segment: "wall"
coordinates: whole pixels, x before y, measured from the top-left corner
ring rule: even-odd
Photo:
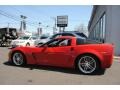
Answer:
[[[108,10],[110,11],[109,9],[112,9],[111,10],[111,13],[108,13],[112,15],[111,18],[111,24],[112,22],[111,27],[111,31],[110,38],[110,42],[114,43],[115,47],[115,55],[120,55],[120,6],[110,6],[110,7]],[[109,26],[110,26],[110,25],[109,24]]]
[[[106,28],[105,26],[106,30],[105,37],[105,42],[108,43],[114,43],[115,51],[115,55],[120,55],[120,42],[119,38],[120,34],[120,6],[113,6],[109,5],[105,6],[106,5],[100,5],[102,6],[97,6],[97,9],[95,14],[94,12],[95,15],[93,19],[92,23],[89,29],[89,32],[91,32],[95,25],[102,15],[104,12],[106,15]]]

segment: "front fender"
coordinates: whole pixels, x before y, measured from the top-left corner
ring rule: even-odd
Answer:
[[[27,64],[36,64],[36,61],[33,56],[31,51],[30,50],[23,47],[16,47],[18,48],[14,48],[11,52],[11,55],[8,56],[10,56],[9,59],[11,59],[13,53],[17,51],[18,51],[24,54]]]

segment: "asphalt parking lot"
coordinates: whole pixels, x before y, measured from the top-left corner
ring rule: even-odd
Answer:
[[[114,59],[114,62],[111,68],[107,69],[104,73],[102,73],[95,75],[83,75],[73,69],[58,68],[54,67],[36,66],[31,66],[29,65],[25,67],[18,67],[11,65],[5,62],[8,60],[8,55],[9,49],[5,47],[0,47],[0,84],[3,85],[30,85],[34,84],[39,85],[97,85],[111,85],[111,84],[115,85],[115,84],[119,85],[120,83],[120,60],[116,59]]]

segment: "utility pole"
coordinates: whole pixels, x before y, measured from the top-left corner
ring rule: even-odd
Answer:
[[[23,15],[20,15],[21,19],[20,31],[23,32],[21,31],[26,30],[26,21],[25,20],[27,17]]]
[[[53,34],[55,34],[57,30],[57,26],[56,28],[57,24],[56,17],[52,17],[52,18],[54,21],[55,22],[53,28]]]
[[[9,33],[9,22],[7,28],[7,33]]]

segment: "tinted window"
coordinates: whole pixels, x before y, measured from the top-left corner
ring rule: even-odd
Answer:
[[[29,39],[29,36],[22,36],[24,37],[19,37],[19,39],[25,40]]]
[[[49,37],[46,36],[41,36],[40,39],[45,39]]]
[[[76,46],[77,45],[85,44],[86,42],[86,40],[84,39],[77,38],[76,42]]]
[[[47,44],[48,47],[54,47],[58,46],[58,43],[62,40],[57,40],[57,39]]]
[[[70,46],[71,44],[71,40],[69,39],[66,39],[62,40],[60,43],[59,41],[59,46]]]
[[[41,47],[48,46],[49,47],[53,47],[66,46],[70,46],[71,44],[71,40],[69,39],[53,39],[48,42],[40,46]]]
[[[37,37],[31,37],[32,41],[33,40],[37,39]]]

